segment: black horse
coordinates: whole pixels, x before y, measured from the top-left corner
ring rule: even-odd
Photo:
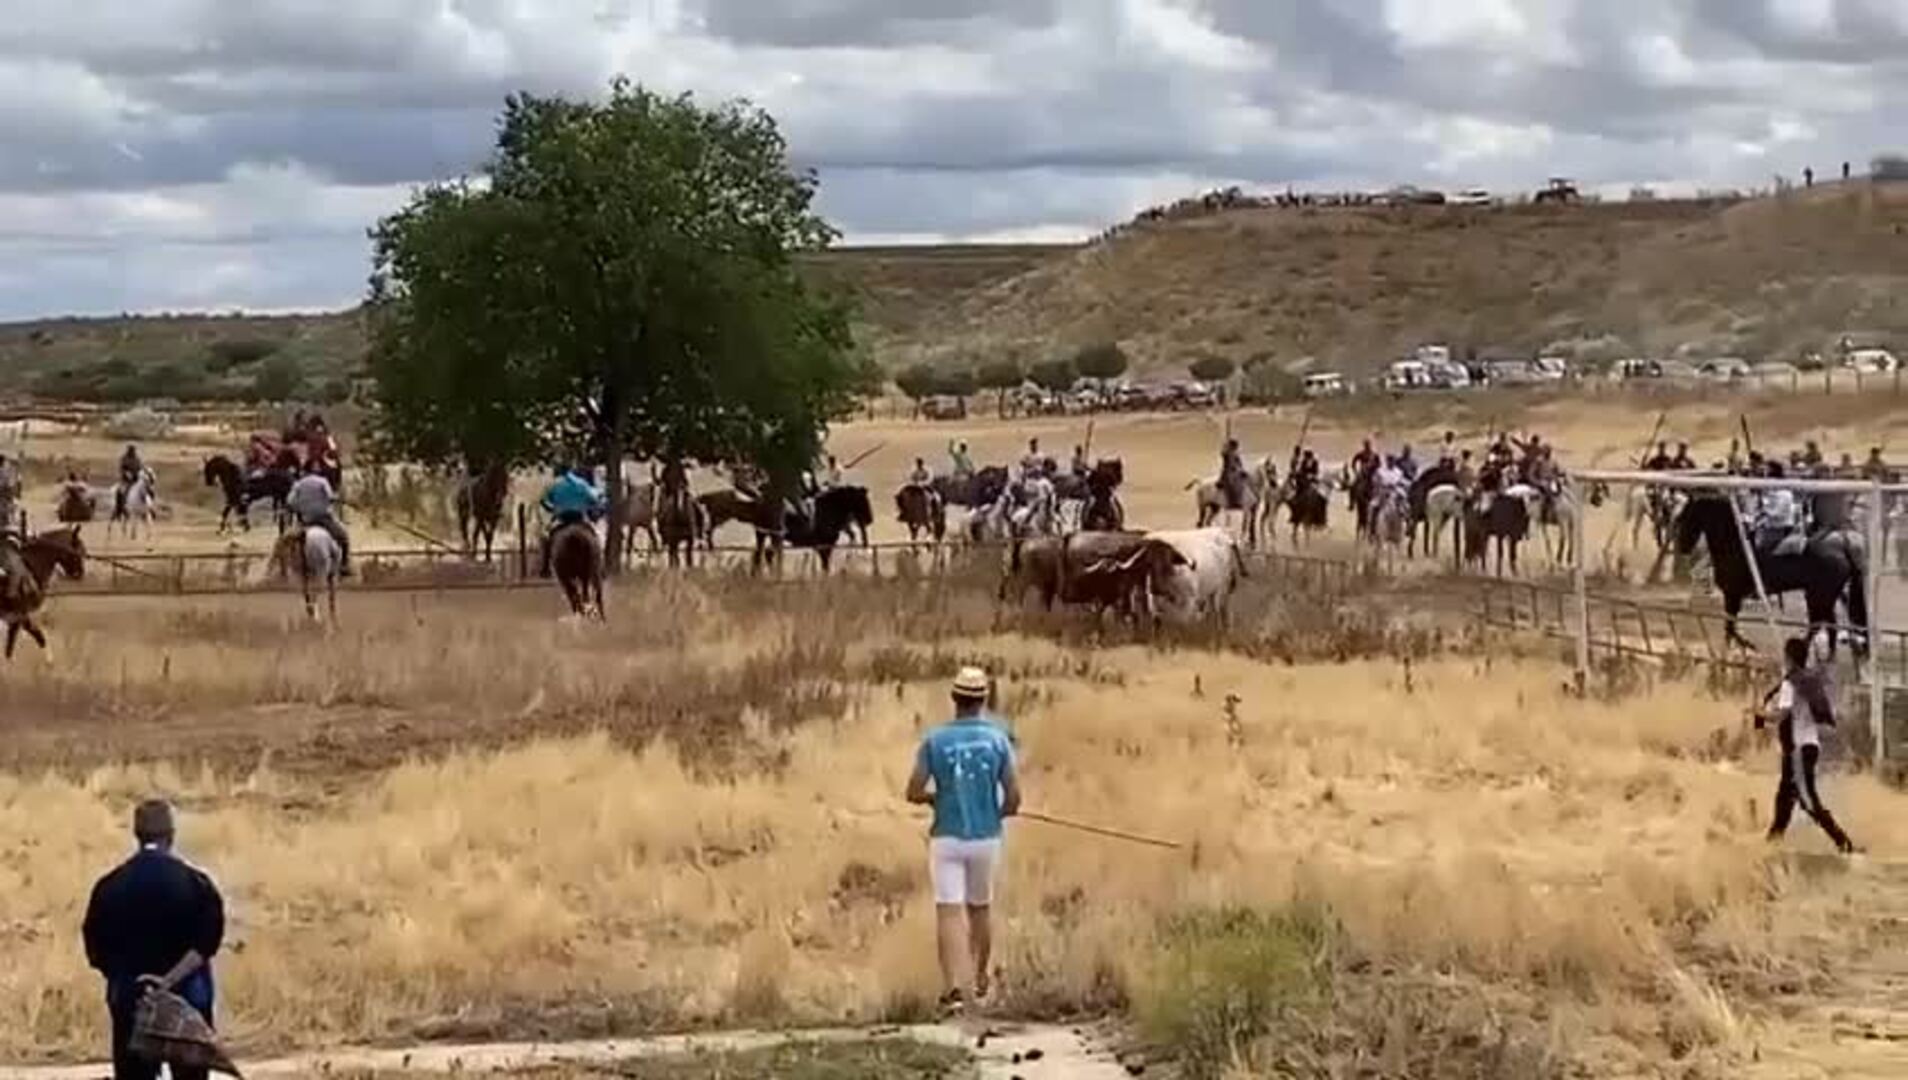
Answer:
[[[1100,460],[1086,478],[1087,493],[1081,521],[1081,531],[1117,532],[1124,530],[1124,511],[1116,492],[1123,483],[1123,461],[1118,458]]]
[[[1860,632],[1852,641],[1858,656],[1866,654],[1868,622],[1866,580],[1868,555],[1860,535],[1849,529],[1817,532],[1797,554],[1755,553],[1755,565],[1768,597],[1794,592],[1804,592],[1811,629],[1827,629],[1831,650],[1836,640],[1836,603],[1844,601],[1850,624]],[[1723,597],[1725,612],[1725,640],[1751,649],[1753,645],[1738,632],[1737,620],[1745,599],[1757,592],[1733,503],[1724,496],[1704,493],[1691,498],[1676,518],[1674,543],[1678,564],[1685,563],[1699,541],[1707,544],[1714,580]]]
[[[852,535],[856,528],[864,530],[873,524],[874,516],[867,489],[859,486],[842,486],[821,492],[814,498],[812,520],[799,511],[785,509],[767,500],[751,503],[750,522],[756,529],[756,549],[753,561],[756,567],[777,563],[783,546],[815,550],[824,573],[830,570],[832,554],[844,534]]]
[[[1465,504],[1460,532],[1463,540],[1461,555],[1464,561],[1471,563],[1481,572],[1486,568],[1491,540],[1496,542],[1496,576],[1504,576],[1507,561],[1512,576],[1518,574],[1518,554],[1521,544],[1529,537],[1530,525],[1529,508],[1522,498],[1493,492],[1487,500],[1482,494],[1474,494]]]
[[[1009,480],[1008,470],[1000,466],[987,466],[965,477],[958,478],[947,475],[934,477],[933,486],[945,505],[973,508],[993,505],[1005,490]]]
[[[247,477],[239,465],[224,455],[214,455],[204,461],[203,472],[205,485],[221,487],[226,502],[220,517],[219,533],[228,532],[234,515],[244,530],[250,531],[249,509],[252,504],[267,499],[271,500],[275,523],[280,533],[289,527],[290,514],[286,501],[295,478],[292,470],[276,467]]]

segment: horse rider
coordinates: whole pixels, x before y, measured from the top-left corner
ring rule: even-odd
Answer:
[[[91,490],[89,485],[82,479],[77,470],[70,470],[60,488],[59,505],[63,506],[69,503],[85,504],[91,500]]]
[[[1376,467],[1379,461],[1379,454],[1374,448],[1372,439],[1367,438],[1362,441],[1361,448],[1354,454],[1349,464],[1351,474],[1354,478],[1363,475],[1365,471]]]
[[[1816,441],[1812,439],[1805,441],[1805,446],[1800,455],[1800,463],[1812,470],[1818,469],[1824,462],[1824,456]]]
[[[123,516],[125,512],[127,495],[133,485],[139,482],[145,467],[136,445],[129,443],[120,457],[118,465],[119,482],[115,490],[115,517]]]
[[[1875,446],[1870,449],[1868,456],[1862,464],[1860,470],[1861,479],[1886,483],[1894,483],[1894,472],[1884,461],[1881,447]]]
[[[822,491],[832,490],[843,486],[844,473],[834,454],[827,454],[819,476],[819,486]]]
[[[1798,547],[1805,539],[1801,533],[1800,507],[1795,492],[1786,488],[1770,488],[1760,492],[1753,532],[1755,546],[1759,552],[1774,554],[1794,553],[1785,549]],[[1772,479],[1784,479],[1785,471],[1780,462],[1767,462],[1768,477]]]
[[[1403,445],[1401,451],[1395,458],[1393,463],[1402,472],[1407,483],[1416,478],[1420,466],[1409,443]]]
[[[1667,442],[1659,442],[1653,455],[1647,459],[1643,466],[1645,471],[1671,471],[1674,467],[1674,457],[1669,453]]]
[[[1020,478],[1023,482],[1030,479],[1044,475],[1046,471],[1046,464],[1045,459],[1040,450],[1038,437],[1029,439],[1027,452],[1020,461]]]
[[[548,517],[548,524],[540,543],[540,576],[549,577],[553,536],[560,530],[571,525],[586,524],[602,515],[607,505],[604,494],[568,464],[559,464],[553,471],[553,479],[541,496],[540,505]],[[665,491],[669,490],[671,464],[680,471],[679,461],[664,466]]]
[[[286,497],[286,504],[303,528],[320,527],[328,533],[340,549],[340,577],[351,577],[350,537],[336,515],[337,493],[325,474],[323,463],[314,457],[306,462],[306,473],[294,483]]]
[[[1697,467],[1691,455],[1689,444],[1685,441],[1678,441],[1676,452],[1670,463],[1669,468],[1676,471],[1693,471]]]
[[[963,441],[950,441],[948,450],[951,466],[951,474],[956,481],[963,481],[972,476],[975,472],[967,444]]]
[[[1083,482],[1092,470],[1087,458],[1086,451],[1084,445],[1075,445],[1070,462],[1070,470],[1074,476]]]
[[[1397,455],[1384,458],[1372,472],[1372,506],[1374,510],[1383,506],[1387,500],[1407,498],[1411,478],[1403,467],[1403,452]],[[1372,529],[1376,529],[1375,513],[1372,519]]]
[[[1466,448],[1460,451],[1458,459],[1455,464],[1457,484],[1461,492],[1467,495],[1473,490],[1478,481],[1478,472],[1473,460],[1473,450]]]
[[[1244,493],[1247,480],[1246,470],[1237,438],[1227,438],[1222,449],[1220,477],[1220,486],[1227,510],[1241,510],[1245,504]]]

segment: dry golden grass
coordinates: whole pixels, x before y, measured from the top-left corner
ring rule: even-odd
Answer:
[[[234,947],[221,966],[229,1029],[248,1050],[415,1037],[588,1034],[716,1024],[833,1022],[919,1015],[936,987],[920,819],[898,801],[916,737],[944,713],[942,678],[962,658],[987,661],[1006,676],[1002,703],[1022,747],[1031,808],[1186,840],[1175,854],[1016,824],[1002,906],[1006,1009],[1036,1016],[1158,999],[1153,963],[1161,920],[1189,910],[1302,906],[1327,911],[1356,978],[1463,998],[1436,1020],[1462,1016],[1615,1076],[1671,1059],[1729,1061],[1765,1012],[1768,982],[1793,979],[1827,993],[1823,956],[1859,942],[1835,911],[1857,879],[1802,882],[1767,864],[1758,820],[1772,782],[1763,758],[1729,759],[1738,708],[1677,683],[1624,703],[1572,699],[1552,663],[1470,658],[1271,664],[1232,652],[1113,644],[1011,624],[996,630],[987,600],[953,586],[836,583],[767,589],[673,581],[619,593],[608,630],[559,624],[527,598],[360,599],[334,638],[288,645],[285,606],[136,603],[60,612],[61,652],[9,668],[0,705],[16,768],[0,778],[0,997],[21,1007],[0,1035],[0,1060],[69,1058],[97,1053],[104,1020],[76,938],[79,909],[92,878],[122,854],[127,807],[156,790],[185,804],[185,851],[217,872],[231,900]],[[1898,798],[1862,779],[1834,784],[1836,806],[1879,856],[1899,853]],[[1241,633],[1264,644],[1297,615],[1270,605]]]

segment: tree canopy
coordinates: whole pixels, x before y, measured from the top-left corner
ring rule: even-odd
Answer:
[[[1080,375],[1096,379],[1109,380],[1118,378],[1126,373],[1129,367],[1129,358],[1116,342],[1103,342],[1089,345],[1079,350],[1074,357],[1074,365]]]
[[[606,465],[616,499],[623,456],[751,464],[784,483],[812,461],[830,422],[849,413],[874,380],[852,347],[845,307],[813,291],[796,272],[795,255],[827,247],[836,234],[812,209],[815,177],[793,170],[773,118],[741,102],[705,108],[690,97],[663,97],[619,79],[604,102],[519,94],[507,100],[485,182],[432,185],[376,226],[368,312],[374,433],[388,454],[432,462],[529,461],[571,455]]]
[[[1028,371],[1028,377],[1037,385],[1049,391],[1057,392],[1069,389],[1080,375],[1074,357],[1060,357],[1035,363]]]
[[[1237,369],[1234,361],[1226,356],[1208,353],[1196,357],[1188,363],[1188,372],[1196,379],[1206,382],[1223,382],[1231,378]]]

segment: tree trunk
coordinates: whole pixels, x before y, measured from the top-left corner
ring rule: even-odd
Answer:
[[[623,475],[627,420],[620,408],[612,422],[606,456],[605,481],[609,504],[605,557],[606,569],[611,575],[620,574],[624,567],[623,553],[626,535],[626,502]]]

